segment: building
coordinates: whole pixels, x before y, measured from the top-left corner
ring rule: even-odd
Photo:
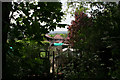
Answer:
[[[67,35],[67,38],[65,38],[64,43],[65,44],[69,44],[69,39],[70,39]]]
[[[45,38],[48,40],[46,41],[53,42],[53,37],[51,37],[47,34],[46,33]]]
[[[53,37],[54,41],[54,43],[62,43],[64,40],[64,38],[58,34]]]

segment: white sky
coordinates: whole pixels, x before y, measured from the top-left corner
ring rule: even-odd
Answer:
[[[74,20],[74,17],[70,17],[71,15],[72,14],[68,14],[65,16],[66,20],[62,20],[60,24],[66,24],[70,25],[72,20]],[[65,11],[67,7],[67,3],[64,3],[68,1],[66,0],[61,0],[62,4],[62,11]],[[57,27],[54,31],[67,31],[67,27],[69,26],[65,26],[65,28],[61,28]]]
[[[60,24],[66,24],[70,25],[72,20],[74,20],[74,17],[71,17],[71,14],[69,14],[65,15],[65,17],[66,19],[61,21]],[[67,7],[67,3],[64,3],[68,1],[66,0],[61,0],[62,4],[62,11],[65,11]],[[57,28],[53,31],[67,31],[67,27],[69,26],[65,26],[65,28],[62,28],[56,27]],[[12,15],[16,15],[14,16],[15,18],[19,17],[19,13],[18,15],[16,12]],[[15,23],[15,21],[13,20],[10,21],[13,23]]]
[[[67,14],[66,16],[65,14],[65,19],[66,17],[65,21],[64,19],[59,23],[62,24],[66,24],[71,25],[71,21],[74,20],[74,17],[70,15],[72,14],[68,13]],[[67,0],[60,0],[62,3],[62,11],[64,12],[65,11],[67,7],[67,2],[66,4]],[[54,31],[67,31],[67,27],[69,26],[65,26],[65,28],[61,28],[57,27]],[[14,13],[16,17],[20,16],[18,15],[15,13]],[[96,7],[93,7],[93,9],[96,9]],[[90,7],[88,4],[88,9]],[[15,22],[13,19],[12,22]],[[89,13],[88,16],[90,16]]]
[[[64,20],[64,19],[59,23],[62,24],[66,24],[71,25],[71,21],[74,20],[74,17],[70,15],[72,14],[69,13],[63,17],[67,18]],[[62,11],[65,11],[67,7],[67,2],[66,4],[67,0],[60,0],[62,3]],[[57,27],[54,31],[67,31],[68,30],[67,27],[69,26],[65,26],[65,28],[61,28]],[[14,13],[17,18],[19,15],[15,13]],[[12,20],[12,22],[16,22],[14,21]]]
[[[76,19],[74,17],[73,15],[72,17],[70,13],[69,13],[66,15],[65,16],[66,19],[61,21],[60,23],[62,24],[66,24],[71,25],[71,21]],[[67,2],[66,4],[67,0],[60,0],[62,3],[62,11],[65,11],[67,8]],[[65,28],[61,28],[57,27],[54,31],[67,31],[68,30],[67,27],[69,26],[65,26]],[[90,7],[90,5],[87,6]],[[90,16],[90,14],[87,15]],[[95,9],[95,8],[94,7],[94,9]],[[89,9],[89,11],[90,11],[90,10]]]

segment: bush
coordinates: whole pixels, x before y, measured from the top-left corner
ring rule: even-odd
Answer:
[[[16,45],[13,46],[13,50],[9,50],[10,55],[9,53],[6,57],[7,66],[6,68],[6,72],[7,70],[6,74],[8,77],[7,76],[8,80],[10,77],[10,79],[14,77],[15,78],[16,76],[16,79],[22,79],[24,76],[37,74],[42,75],[45,71],[47,74],[50,66],[50,64],[49,60],[44,60],[39,58],[38,54],[40,53],[40,49],[41,47],[36,42],[32,41],[19,41],[15,43]],[[19,45],[18,44],[21,44],[21,46]]]

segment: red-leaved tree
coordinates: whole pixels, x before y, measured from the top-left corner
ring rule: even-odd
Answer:
[[[82,12],[80,12],[80,13],[76,11],[75,14],[75,20],[72,20],[71,23],[73,25],[69,25],[68,29],[69,33],[68,32],[69,41],[71,45],[71,47],[77,47],[76,43],[77,45],[79,41],[80,42],[84,40],[85,40],[85,35],[84,37],[80,35],[82,34],[84,33],[82,33],[84,29],[90,26],[91,26],[92,21],[91,17],[88,17],[87,14],[86,14]]]

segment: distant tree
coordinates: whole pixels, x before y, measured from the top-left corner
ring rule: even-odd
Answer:
[[[65,34],[60,34],[64,39],[66,37]]]
[[[49,34],[50,37],[54,37],[56,35],[53,34]]]

